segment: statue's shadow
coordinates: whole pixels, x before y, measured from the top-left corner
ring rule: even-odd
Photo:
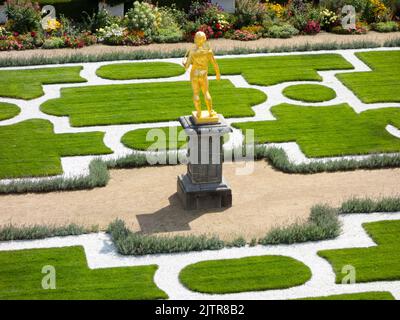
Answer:
[[[181,231],[186,231],[191,230],[189,223],[193,221],[205,214],[210,213],[222,212],[226,210],[226,208],[222,208],[202,210],[189,210],[191,211],[184,210],[176,192],[168,198],[169,202],[169,205],[153,213],[137,215],[137,219],[141,229],[140,233],[144,233],[148,234]]]

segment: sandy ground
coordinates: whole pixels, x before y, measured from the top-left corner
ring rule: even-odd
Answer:
[[[372,31],[365,35],[339,35],[323,32],[314,36],[299,36],[289,39],[261,39],[254,41],[245,42],[223,39],[211,40],[211,46],[215,51],[226,50],[237,48],[273,48],[283,46],[293,46],[302,45],[307,43],[311,44],[346,43],[350,43],[354,41],[372,41],[382,45],[387,40],[400,38],[400,32],[388,33],[378,33]],[[26,58],[36,56],[44,56],[49,57],[79,54],[94,54],[112,52],[154,51],[159,51],[170,52],[179,49],[187,49],[193,45],[189,43],[179,43],[177,44],[152,44],[147,46],[133,47],[114,46],[96,45],[79,49],[59,49],[47,50],[43,49],[20,51],[0,52],[0,59]]]
[[[188,212],[183,210],[176,195],[176,176],[186,171],[186,167],[182,166],[159,167],[111,171],[112,178],[107,187],[93,190],[43,194],[12,195],[0,196],[0,225],[11,223],[18,225],[37,224],[54,224],[61,225],[72,222],[89,226],[96,225],[103,229],[117,217],[125,220],[129,227],[136,231],[140,230],[147,233],[170,233],[217,234],[223,238],[230,239],[237,235],[242,235],[249,239],[263,235],[273,226],[286,224],[307,218],[312,205],[319,203],[327,203],[337,205],[352,196],[371,196],[375,197],[399,194],[400,169],[328,173],[309,175],[291,175],[276,171],[263,161],[255,162],[254,172],[249,175],[237,175],[237,168],[243,167],[243,164],[225,164],[225,176],[233,189],[233,207],[225,210],[194,211]]]

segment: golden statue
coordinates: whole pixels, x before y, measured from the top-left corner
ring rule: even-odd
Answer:
[[[195,35],[194,41],[196,46],[194,49],[188,50],[185,56],[183,63],[186,70],[191,66],[190,80],[191,80],[193,92],[193,100],[196,111],[193,112],[193,117],[196,123],[200,124],[203,123],[217,123],[219,119],[216,111],[213,110],[212,99],[209,90],[208,73],[209,63],[211,62],[214,68],[216,75],[216,79],[220,81],[220,70],[213,53],[207,43],[207,39],[204,32],[199,31]],[[200,91],[202,91],[208,111],[202,111],[200,96]]]

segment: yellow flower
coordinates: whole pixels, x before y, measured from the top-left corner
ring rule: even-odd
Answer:
[[[45,29],[49,32],[57,30],[61,27],[61,23],[55,19],[49,19],[47,22],[47,29]]]

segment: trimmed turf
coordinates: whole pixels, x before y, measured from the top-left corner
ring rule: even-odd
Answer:
[[[254,129],[256,142],[261,143],[272,142],[276,143],[294,141],[298,143],[302,151],[309,157],[322,157],[364,154],[400,152],[400,140],[386,131],[385,128],[389,123],[400,129],[400,108],[388,108],[366,111],[358,114],[347,104],[325,107],[303,107],[287,104],[281,104],[270,109],[277,120],[256,122],[238,123],[233,125],[240,129]]]
[[[318,255],[328,260],[333,267],[336,277],[336,283],[341,283],[342,279],[346,276],[346,273],[342,274],[342,268],[347,265],[354,266],[356,273],[356,282],[388,281],[400,279],[400,249],[398,240],[400,232],[400,220],[395,221],[383,221],[364,224],[363,226],[367,232],[377,244],[377,246],[366,248],[339,249],[319,251]]]
[[[146,137],[149,131],[154,129],[141,129],[135,130],[128,132],[122,137],[121,141],[126,147],[137,150],[148,150],[155,143],[161,143],[152,149],[161,150],[175,150],[180,148],[186,144],[186,134],[182,134],[181,139],[178,139],[183,129],[182,127],[171,127],[174,129],[168,128],[153,128],[157,130],[160,130],[160,132],[154,132],[154,134],[164,134],[166,139],[165,142],[165,146],[162,145],[163,142],[159,142],[155,137],[153,141],[146,141]]]
[[[86,79],[80,77],[81,66],[75,67],[67,67],[47,68],[20,70],[0,70],[0,96],[27,100],[37,98],[44,94],[42,86],[44,84],[60,84],[65,83],[86,82]]]
[[[357,293],[347,294],[335,295],[319,297],[316,297],[300,299],[298,300],[396,300],[390,292],[364,292],[362,293]]]
[[[99,269],[89,270],[83,247],[69,247],[64,248],[38,249],[0,252],[0,299],[17,299],[48,300],[58,299],[62,300],[105,299],[162,299],[167,298],[165,293],[155,286],[153,279],[157,266],[153,265],[148,266]],[[43,290],[42,285],[42,278],[47,275],[42,273],[42,268],[49,265],[55,267],[56,277],[56,289]]]
[[[176,120],[182,115],[191,113],[194,109],[192,99],[192,90],[189,82],[165,82],[163,83],[150,83],[119,85],[96,86],[72,88],[65,88],[61,90],[61,98],[50,100],[41,105],[41,110],[46,113],[57,116],[69,116],[71,124],[76,127],[87,126],[153,122]],[[263,102],[267,99],[264,93],[256,89],[240,88],[235,88],[231,82],[227,80],[219,81],[209,81],[215,109],[226,117],[242,117],[255,115],[251,107]]]
[[[84,155],[95,155],[112,153],[112,151],[103,144],[104,132],[99,132],[68,134],[54,134],[53,125],[48,120],[34,119],[7,126],[0,126],[0,179],[9,178],[34,177],[61,174],[62,170],[60,157]]]
[[[184,268],[179,275],[180,280],[185,286],[191,290],[206,293],[218,294],[251,291],[256,291],[287,288],[303,284],[311,278],[311,272],[309,268],[301,262],[289,257],[279,256],[259,256],[257,257],[249,257],[238,259],[232,259],[205,261],[190,265]]]
[[[177,64],[173,63],[159,62],[153,62],[151,63],[130,63],[112,64],[103,66],[96,70],[96,74],[100,77],[107,79],[116,80],[142,79],[161,78],[172,77],[181,75],[185,73],[185,69],[181,66]]]
[[[337,96],[334,90],[328,87],[320,85],[314,84],[302,84],[300,85],[296,85],[287,87],[283,91],[283,95],[291,99],[296,100],[307,102],[320,102],[332,100]]]
[[[340,74],[337,75],[338,79],[342,81],[345,85],[357,95],[359,99],[365,103],[390,102],[400,102],[400,51],[382,51],[380,52],[364,52],[356,53],[356,55],[368,65],[374,71],[370,72],[359,72]]]
[[[3,120],[9,119],[14,117],[20,113],[20,108],[13,104],[6,103],[0,102],[0,121]]]
[[[218,60],[222,75],[236,75],[241,74],[251,85],[258,85],[267,86],[289,81],[322,81],[321,76],[316,72],[319,70],[332,70],[353,69],[353,66],[339,54],[307,54],[303,55],[276,56],[268,57],[241,58],[221,59]]]

